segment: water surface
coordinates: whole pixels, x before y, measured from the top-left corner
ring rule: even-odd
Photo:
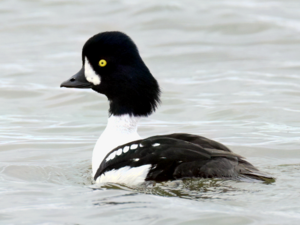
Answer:
[[[290,0],[282,1],[194,1],[139,1],[131,0],[99,1],[93,0],[83,1],[53,0],[33,1],[3,0],[0,4],[1,33],[0,46],[0,163],[0,224],[190,224],[297,224],[300,219],[300,184],[299,180],[300,162],[300,74],[300,27],[299,2]],[[106,125],[108,105],[106,98],[90,90],[60,89],[59,84],[78,71],[81,66],[81,48],[88,37],[105,30],[119,30],[129,34],[139,47],[141,55],[162,87],[162,104],[154,115],[141,121],[139,131],[141,136],[178,132],[186,132],[201,135],[224,143],[237,153],[244,156],[261,170],[268,172],[278,179],[272,184],[203,179],[158,184],[154,187],[134,189],[118,185],[109,185],[96,189],[91,182],[91,155],[94,144]]]

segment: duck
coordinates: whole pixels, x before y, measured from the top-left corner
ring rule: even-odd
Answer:
[[[138,185],[148,181],[155,182],[163,182],[196,178],[216,178],[238,180],[248,179],[262,181],[273,179],[270,175],[259,170],[241,156],[232,152],[229,148],[222,144],[199,135],[178,132],[170,134],[153,136],[146,138],[141,138],[136,130],[140,120],[149,116],[154,113],[160,103],[160,86],[140,56],[137,46],[129,36],[119,31],[109,31],[96,34],[87,40],[82,49],[82,66],[78,73],[62,83],[59,87],[90,89],[107,97],[109,104],[109,113],[107,125],[103,132],[97,141],[93,151],[92,160],[92,175],[94,182],[99,184],[114,183],[129,185]]]

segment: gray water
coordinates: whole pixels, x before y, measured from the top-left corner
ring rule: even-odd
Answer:
[[[184,1],[90,0],[86,1],[64,0],[1,0],[0,5],[0,165],[0,224],[171,224],[231,224],[299,224],[300,216],[300,118],[300,2],[291,0],[279,1],[239,1],[204,1],[194,0]],[[278,180],[271,184],[210,179],[200,179],[158,184],[153,187],[135,189],[113,184],[98,188],[91,183],[91,155],[94,144],[106,125],[108,105],[106,98],[90,90],[60,89],[59,84],[81,69],[81,46],[92,35],[105,30],[120,30],[131,36],[138,46],[143,58],[162,88],[162,104],[155,114],[141,122],[139,132],[143,137],[174,132],[184,132],[198,134],[226,144],[235,152],[244,156],[260,169],[273,175]]]

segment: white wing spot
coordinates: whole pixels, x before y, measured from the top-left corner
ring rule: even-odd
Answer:
[[[132,150],[137,148],[139,146],[136,144],[132,144],[134,145],[131,145],[130,149]]]
[[[123,150],[124,153],[128,152],[129,149],[127,145]],[[127,148],[126,149],[126,147],[127,147]]]
[[[162,159],[166,159],[166,157],[159,157]]]
[[[139,147],[144,147],[140,142]]]
[[[137,161],[141,160],[138,158],[134,158],[133,161],[137,162]]]
[[[109,155],[110,160],[114,159],[114,158],[116,154],[115,150],[113,153],[111,153],[110,157]]]
[[[125,146],[123,150],[124,154],[125,153],[129,150],[129,146]]]
[[[151,146],[155,147],[160,146],[160,143],[156,143]]]
[[[120,148],[116,153],[118,156],[122,154],[122,149]]]

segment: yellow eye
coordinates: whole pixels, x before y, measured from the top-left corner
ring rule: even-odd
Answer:
[[[107,64],[106,60],[102,59],[99,61],[99,66],[102,67],[106,66]]]

